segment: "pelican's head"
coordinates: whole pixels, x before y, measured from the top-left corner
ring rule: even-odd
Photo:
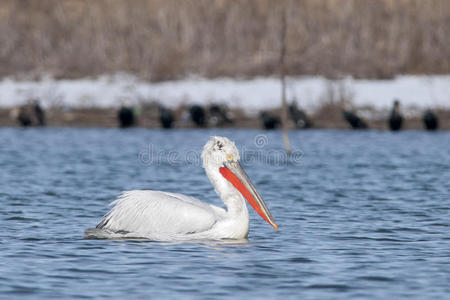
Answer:
[[[238,149],[232,141],[225,137],[214,136],[206,143],[203,149],[202,155],[203,167],[205,168],[209,165],[213,165],[217,167],[221,167],[225,162],[230,161],[239,161],[240,157]]]
[[[225,137],[213,136],[205,145],[201,157],[202,157],[203,167],[207,170],[216,170],[229,182],[236,188],[261,217],[265,220],[277,230],[278,226],[264,202],[262,198],[259,194],[240,164],[240,157],[238,149],[232,141]]]

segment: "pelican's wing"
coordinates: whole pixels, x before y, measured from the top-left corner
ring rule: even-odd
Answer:
[[[110,211],[97,226],[97,228],[108,229],[116,232],[121,231],[133,233],[152,234],[152,233],[165,234],[182,234],[202,232],[211,228],[224,214],[225,210],[202,202],[195,198],[179,194],[158,191],[144,190],[126,191],[115,201],[110,204],[114,207]]]

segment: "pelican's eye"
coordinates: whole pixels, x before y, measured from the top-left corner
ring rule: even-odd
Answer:
[[[227,153],[226,158],[229,162],[233,161],[233,159],[232,155],[228,154]]]
[[[222,149],[224,145],[219,141],[218,140],[216,144],[218,149],[218,150],[222,150]]]

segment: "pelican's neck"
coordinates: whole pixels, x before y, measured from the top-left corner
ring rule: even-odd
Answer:
[[[230,217],[246,218],[248,221],[248,210],[244,198],[240,192],[227,180],[220,174],[219,167],[211,166],[205,166],[205,171],[213,186],[216,192],[227,207],[227,211]]]

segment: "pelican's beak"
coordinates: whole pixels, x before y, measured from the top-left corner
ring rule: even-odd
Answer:
[[[262,198],[256,190],[256,189],[238,161],[231,161],[224,163],[224,167],[221,167],[219,170],[223,177],[227,179],[247,200],[257,213],[272,226],[276,229],[277,231],[278,227],[275,221]]]

